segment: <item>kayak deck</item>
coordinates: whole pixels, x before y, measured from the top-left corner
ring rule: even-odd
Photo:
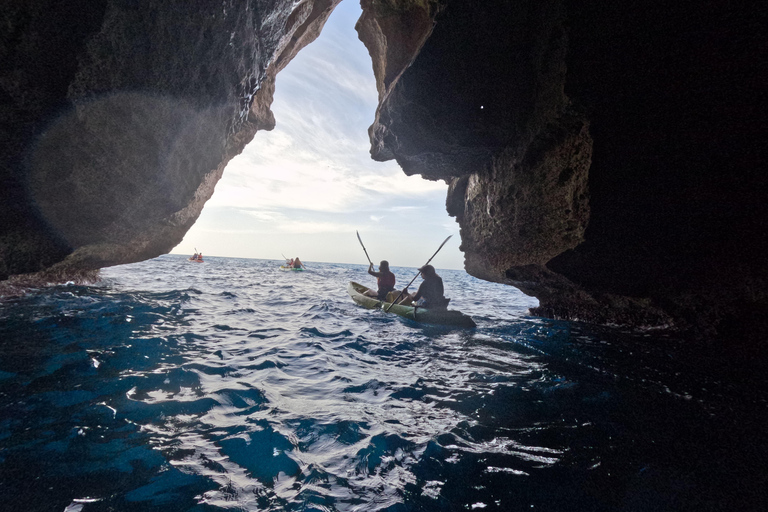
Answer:
[[[431,310],[424,308],[398,304],[390,305],[391,303],[381,301],[375,298],[364,295],[369,288],[354,282],[349,282],[347,290],[354,302],[368,309],[381,309],[387,312],[396,314],[403,317],[417,322],[442,325],[450,325],[459,327],[474,328],[476,325],[472,318],[456,310]]]

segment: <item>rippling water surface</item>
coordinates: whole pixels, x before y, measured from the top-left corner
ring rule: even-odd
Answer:
[[[349,280],[372,284],[364,266],[316,263],[306,272],[281,272],[276,261],[210,258],[201,266],[174,255],[106,270],[100,286],[59,286],[0,305],[0,509],[24,511],[240,511],[639,510],[765,510],[766,501],[766,391],[762,375],[731,371],[717,360],[698,357],[675,339],[534,318],[527,313],[535,301],[508,287],[481,282],[460,271],[441,271],[452,306],[472,315],[479,327],[471,330],[426,326],[356,306],[344,292]],[[414,269],[394,268],[401,284],[416,274]]]

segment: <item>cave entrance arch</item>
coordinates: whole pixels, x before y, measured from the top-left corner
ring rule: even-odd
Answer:
[[[192,254],[196,248],[208,255],[221,255],[267,259],[300,256],[302,260],[348,263],[365,263],[365,257],[356,242],[354,231],[363,233],[374,258],[391,260],[393,265],[419,267],[446,235],[454,235],[452,242],[443,249],[437,259],[438,268],[463,269],[463,257],[459,249],[458,225],[445,212],[446,183],[405,175],[395,161],[377,162],[370,158],[368,129],[374,118],[378,98],[370,56],[353,27],[363,12],[356,2],[346,1],[336,7],[317,39],[303,49],[276,77],[274,99],[270,107],[275,116],[275,129],[258,132],[242,153],[229,162],[199,218],[173,253]]]

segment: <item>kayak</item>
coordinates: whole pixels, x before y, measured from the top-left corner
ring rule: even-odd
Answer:
[[[389,313],[393,313],[417,322],[431,324],[448,325],[460,327],[473,328],[477,326],[471,317],[455,310],[432,310],[421,307],[416,307],[409,305],[405,305],[395,304],[390,306],[391,302],[384,302],[372,297],[364,295],[369,288],[354,282],[349,282],[347,290],[354,302],[368,309],[382,309]]]
[[[303,271],[306,269],[302,267],[297,267],[285,266],[281,265],[279,268],[281,269],[279,270],[290,271]]]
[[[199,259],[188,258],[189,261],[199,263],[203,263],[204,261],[205,260]]]

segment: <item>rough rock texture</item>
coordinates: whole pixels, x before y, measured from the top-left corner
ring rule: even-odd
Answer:
[[[406,173],[450,183],[446,209],[460,222],[467,271],[481,278],[515,285],[540,299],[539,314],[599,322],[692,328],[705,335],[760,340],[767,327],[768,176],[766,172],[766,7],[757,2],[667,0],[596,2],[558,0],[362,0],[364,12],[356,28],[371,54],[380,102],[370,133],[373,159],[396,159]],[[318,32],[338,0],[88,0],[2,0],[0,52],[0,278],[46,269],[50,276],[86,275],[94,268],[153,257],[174,247],[193,223],[227,163],[260,130],[275,124],[270,110],[275,74]]]
[[[315,38],[339,0],[208,1],[204,0],[107,0],[95,1],[9,0],[2,4],[3,33],[0,42],[0,173],[3,185],[0,195],[0,278],[44,270],[43,279],[85,274],[92,269],[151,258],[169,251],[178,244],[196,219],[227,164],[260,129],[271,129],[275,122],[270,110],[275,76],[300,49]]]
[[[376,65],[381,103],[370,131],[374,159],[395,158],[407,173],[450,182],[446,209],[460,222],[466,270],[480,278],[514,285],[540,299],[539,314],[598,322],[648,326],[670,326],[733,339],[763,339],[768,315],[766,255],[768,216],[765,133],[766,9],[757,3],[633,1],[589,4],[563,0],[396,2],[367,0],[362,3],[371,15],[389,5],[391,18],[409,18],[414,10],[429,12],[431,33],[411,59],[390,49],[401,44],[399,31],[386,28],[397,24],[361,20],[357,29],[376,63],[382,54],[397,53],[396,62]],[[416,45],[398,47],[403,54]],[[401,62],[413,62],[404,72]]]

